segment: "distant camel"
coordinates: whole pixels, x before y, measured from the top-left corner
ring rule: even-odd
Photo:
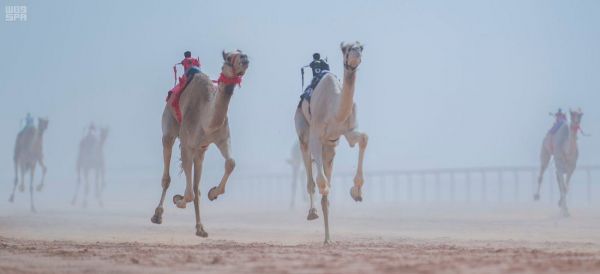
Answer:
[[[79,145],[79,150],[76,169],[77,169],[77,181],[76,190],[72,202],[73,206],[76,204],[80,183],[81,185],[81,174],[83,171],[84,183],[84,198],[82,203],[83,207],[87,207],[87,200],[89,189],[89,184],[88,175],[92,169],[95,173],[95,196],[100,206],[103,206],[102,197],[102,193],[105,186],[105,166],[103,148],[108,135],[108,128],[101,128],[99,139],[95,133],[95,127],[92,125],[89,130],[87,135],[82,138]]]
[[[571,177],[576,167],[578,158],[577,135],[580,130],[580,125],[583,113],[580,109],[576,111],[570,111],[570,125],[565,122],[560,127],[554,134],[548,133],[544,139],[540,156],[541,162],[541,167],[538,179],[538,187],[533,199],[539,200],[540,194],[540,190],[543,179],[543,175],[552,157],[554,158],[557,180],[560,192],[560,199],[558,204],[564,217],[568,217],[569,213],[566,200],[569,189]]]
[[[293,146],[291,152],[291,157],[286,161],[290,166],[292,170],[291,198],[290,208],[294,208],[296,197],[296,193],[298,182],[299,177],[302,177],[303,172],[301,172],[302,164],[302,157],[300,147],[298,141]],[[302,197],[305,202],[307,201],[306,192],[301,192],[303,193]]]
[[[18,133],[15,145],[13,161],[14,159],[14,165],[15,175],[13,191],[9,199],[10,203],[14,201],[14,196],[18,181],[18,172],[20,169],[21,179],[21,184],[19,185],[19,189],[22,193],[25,188],[24,176],[28,170],[30,174],[30,189],[31,203],[30,207],[32,212],[36,212],[33,197],[33,181],[36,164],[40,165],[42,169],[42,177],[40,183],[37,187],[37,191],[41,191],[44,185],[44,180],[47,169],[43,160],[43,135],[48,126],[49,121],[47,119],[39,118],[37,128],[32,126],[26,127]]]

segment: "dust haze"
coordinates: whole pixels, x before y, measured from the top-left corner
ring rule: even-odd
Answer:
[[[387,268],[375,268],[386,247],[401,253],[409,246],[427,250],[456,245],[465,258],[477,258],[484,263],[473,266],[456,259],[447,267],[457,272],[542,272],[551,270],[593,273],[600,267],[599,206],[600,122],[600,3],[593,1],[295,1],[200,1],[162,2],[8,1],[4,5],[27,5],[27,22],[0,22],[0,126],[0,182],[0,245],[12,247],[15,253],[0,252],[8,261],[0,267],[18,272],[41,272],[53,262],[21,265],[19,255],[48,258],[50,251],[28,252],[25,246],[49,245],[56,239],[64,250],[76,250],[79,244],[101,242],[93,256],[101,272],[127,272],[176,270],[181,271],[235,272],[240,266],[249,272],[318,272],[426,272],[443,270],[445,264],[425,256],[398,266],[399,259],[389,259]],[[314,51],[327,58],[334,75],[344,75],[340,41],[364,43],[362,62],[357,73],[355,100],[360,130],[370,135],[364,164],[365,180],[362,203],[353,202],[348,192],[357,163],[358,151],[341,139],[335,159],[331,203],[332,238],[341,257],[356,256],[354,241],[372,251],[362,266],[341,260],[339,269],[320,259],[311,266],[292,259],[308,250],[319,250],[325,258],[332,255],[321,247],[323,220],[307,221],[306,183],[301,174],[293,187],[289,161],[297,138],[292,119],[301,93],[300,67],[308,64]],[[186,49],[201,60],[203,72],[216,80],[223,61],[220,51],[240,49],[250,57],[250,67],[233,96],[228,112],[233,156],[237,164],[223,196],[211,203],[205,194],[219,182],[226,162],[212,145],[205,156],[201,185],[201,214],[210,238],[195,237],[193,208],[180,210],[171,203],[171,195],[184,193],[185,179],[179,170],[179,147],[175,145],[163,225],[149,223],[160,197],[162,169],[161,118],[168,90],[174,86],[172,66],[181,60]],[[583,109],[582,129],[591,135],[578,137],[579,161],[569,196],[572,218],[558,217],[558,188],[550,171],[546,173],[541,202],[532,201],[542,140],[555,119],[547,113],[558,110]],[[29,191],[17,192],[14,204],[7,201],[13,187],[13,148],[26,113],[50,119],[44,138],[44,156],[48,169],[44,191],[34,193],[38,214],[29,213]],[[79,143],[91,122],[110,129],[105,147],[106,177],[103,208],[96,202],[91,184],[87,208],[82,208],[83,184],[76,205],[71,204],[77,180],[75,169]],[[549,253],[541,257],[557,264],[525,260],[512,265],[495,257],[490,245],[508,259],[520,248]],[[268,253],[265,260],[244,264],[247,257],[232,259],[224,250],[241,248]],[[575,250],[580,268],[558,264],[551,255]],[[186,250],[188,245],[203,244],[219,251],[206,262],[200,251]],[[69,270],[70,254],[54,265],[59,272],[85,271],[87,264]],[[161,244],[180,255],[174,263],[161,256]],[[106,255],[113,247],[128,255],[121,259]],[[110,246],[116,243],[135,243],[132,249]],[[281,264],[290,259],[294,269]],[[279,256],[271,247],[282,248]],[[39,183],[39,168],[34,183]]]

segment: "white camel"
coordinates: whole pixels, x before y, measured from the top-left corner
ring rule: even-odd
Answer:
[[[357,69],[361,62],[363,46],[359,42],[348,44],[341,43],[341,49],[343,54],[344,74],[342,86],[336,77],[330,73],[324,76],[315,88],[310,101],[304,100],[300,103],[295,114],[295,123],[307,176],[307,187],[310,199],[310,207],[307,219],[312,220],[318,218],[314,205],[315,181],[313,177],[312,161],[314,160],[316,171],[316,182],[322,195],[321,204],[324,217],[325,235],[324,244],[330,243],[329,224],[329,204],[328,197],[335,153],[335,149],[341,136],[345,137],[351,147],[359,143],[359,154],[357,171],[354,180],[354,185],[350,190],[351,197],[356,201],[362,201],[363,169],[364,152],[369,138],[366,134],[357,131],[356,112],[356,107],[353,100],[355,89],[355,82]]]
[[[41,191],[44,185],[44,180],[47,169],[44,163],[43,156],[43,135],[48,126],[48,119],[39,118],[37,128],[32,126],[26,127],[18,133],[14,150],[14,168],[15,174],[13,190],[9,199],[10,202],[14,202],[15,191],[18,183],[18,174],[20,169],[21,183],[19,186],[19,190],[23,192],[25,188],[25,176],[26,172],[29,172],[30,178],[30,208],[32,212],[36,212],[33,196],[33,182],[36,164],[39,164],[42,169],[42,177],[40,183],[37,187],[37,191]]]
[[[209,190],[208,198],[212,201],[225,192],[226,183],[235,166],[230,147],[230,133],[227,114],[230,101],[233,95],[235,86],[239,84],[249,65],[248,55],[237,50],[229,53],[222,52],[224,62],[219,79],[216,87],[206,74],[200,72],[194,75],[182,93],[180,99],[180,106],[183,117],[181,125],[176,120],[169,101],[165,107],[162,118],[162,138],[164,167],[162,181],[162,195],[151,221],[157,224],[162,223],[163,205],[166,193],[171,181],[169,172],[173,144],[176,138],[180,138],[182,167],[186,180],[186,186],[184,195],[174,195],[173,202],[180,208],[185,208],[187,203],[194,201],[196,224],[196,235],[202,237],[208,236],[202,225],[200,217],[199,200],[200,196],[199,189],[203,161],[205,153],[209,145],[214,143],[220,151],[225,160],[225,171],[219,185]]]
[[[545,137],[543,142],[540,156],[541,162],[541,167],[538,179],[538,185],[537,190],[534,196],[534,200],[539,200],[540,194],[540,190],[543,179],[543,175],[551,159],[553,156],[555,165],[557,181],[560,192],[560,199],[558,204],[564,217],[568,217],[569,213],[566,200],[569,189],[571,177],[576,167],[578,156],[578,151],[577,142],[578,132],[581,131],[580,125],[583,114],[580,109],[576,111],[570,111],[570,124],[564,123],[560,127],[554,134],[548,133]]]
[[[72,202],[74,206],[77,200],[82,174],[83,172],[84,184],[84,197],[81,205],[86,208],[89,189],[89,174],[93,169],[95,176],[95,197],[101,207],[103,206],[102,195],[105,185],[105,174],[104,145],[108,135],[108,128],[101,128],[99,137],[96,136],[95,130],[95,126],[91,125],[87,135],[82,138],[79,145],[79,150],[76,169],[77,169],[77,183],[75,193]]]

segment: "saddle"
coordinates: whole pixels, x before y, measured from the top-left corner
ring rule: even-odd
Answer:
[[[299,108],[301,105],[303,100],[305,100],[309,103],[314,89],[318,84],[323,77],[330,72],[326,70],[324,70],[313,77],[313,78],[310,85],[308,86],[300,96],[300,101],[298,105]]]

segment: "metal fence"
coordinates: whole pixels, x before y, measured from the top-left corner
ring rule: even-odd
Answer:
[[[363,198],[370,203],[390,203],[407,202],[418,203],[441,202],[465,202],[508,203],[532,201],[537,185],[539,167],[529,166],[507,166],[499,167],[452,168],[444,169],[400,170],[365,172],[365,184],[363,188]],[[235,175],[229,185],[229,194],[235,196],[235,199],[252,199],[271,204],[275,202],[288,203],[293,198],[301,202],[306,194],[306,177],[299,178],[296,187],[296,195],[292,196],[292,175],[283,173],[275,174]],[[600,166],[578,166],[572,178],[569,195],[570,205],[590,205],[599,203],[593,199],[600,194],[600,187],[595,176],[600,175]],[[331,199],[350,203],[349,189],[353,184],[354,173],[334,172],[332,182]],[[549,167],[545,174],[541,190],[541,202],[556,203],[559,193],[553,168]]]

